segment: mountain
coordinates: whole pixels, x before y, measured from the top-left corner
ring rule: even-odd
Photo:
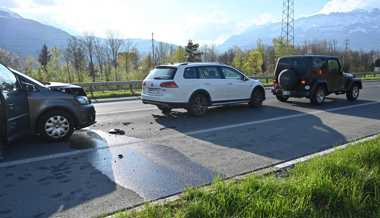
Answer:
[[[69,39],[72,35],[60,29],[34,21],[35,20],[26,19],[16,13],[6,9],[0,8],[0,25],[1,29],[0,38],[0,48],[3,48],[21,56],[37,56],[44,43],[49,47],[65,48]],[[130,39],[132,45],[134,45],[143,55],[151,51],[151,40],[147,39]],[[167,46],[175,46],[175,45],[164,43]],[[155,41],[156,45],[161,42]]]
[[[343,13],[319,14],[313,16],[301,18],[295,21],[295,43],[300,44],[306,41],[323,40],[336,40],[342,49],[344,46],[344,41],[349,38],[350,42],[351,49],[363,50],[380,49],[380,9],[374,9],[370,11],[364,10],[356,10],[351,12]],[[226,50],[234,46],[238,46],[245,49],[255,48],[257,40],[260,39],[266,44],[272,44],[272,39],[278,37],[281,32],[281,23],[272,23],[260,26],[252,26],[242,33],[231,37],[218,47],[219,50]]]
[[[36,55],[39,51],[45,42],[49,47],[57,46],[55,47],[64,47],[66,43],[70,36],[69,34],[59,29],[46,25],[40,23],[33,20],[23,18],[19,15],[13,12],[7,10],[1,9],[0,12],[0,25],[1,29],[0,40],[0,48],[4,48],[12,52],[22,56],[32,55]]]

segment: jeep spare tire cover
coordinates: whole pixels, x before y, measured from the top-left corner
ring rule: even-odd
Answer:
[[[281,71],[278,78],[279,78],[279,83],[282,88],[286,90],[290,90],[294,89],[297,84],[298,80],[296,72],[290,69],[286,69],[282,71]]]

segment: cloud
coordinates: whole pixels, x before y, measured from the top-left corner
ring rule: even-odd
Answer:
[[[327,14],[335,12],[349,12],[358,9],[367,9],[367,10],[375,8],[380,8],[380,0],[329,0],[331,1],[327,2],[320,12],[320,13]]]
[[[0,8],[12,8],[17,6],[17,0],[0,0]]]
[[[130,38],[149,38],[154,31],[157,40],[165,41],[178,44],[185,44],[187,40],[192,39],[202,43],[220,44],[231,36],[241,32],[251,25],[260,25],[272,21],[273,17],[267,12],[249,19],[244,19],[231,16],[230,12],[226,9],[221,8],[217,5],[213,5],[208,8],[196,10],[190,10],[183,6],[183,1],[175,0],[163,0],[157,1],[143,0],[44,0],[0,0],[14,3],[8,5],[11,9],[26,18],[37,20],[43,23],[58,27],[76,35],[88,33],[105,38],[110,31],[115,32],[121,37]]]

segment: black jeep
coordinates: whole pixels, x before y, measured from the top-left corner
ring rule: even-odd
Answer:
[[[275,72],[272,92],[280,102],[286,102],[291,97],[295,97],[299,98],[304,97],[309,98],[313,104],[319,105],[323,103],[327,95],[334,93],[337,94],[346,94],[348,101],[355,101],[359,96],[359,92],[362,87],[362,83],[360,79],[351,74],[345,73],[344,74],[342,65],[337,57],[307,55],[303,56],[291,56],[283,57],[278,60]]]

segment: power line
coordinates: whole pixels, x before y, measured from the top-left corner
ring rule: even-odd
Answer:
[[[286,47],[294,47],[295,39],[295,30],[294,26],[295,21],[294,16],[294,0],[283,0],[282,22],[281,37],[282,41],[285,42]]]

